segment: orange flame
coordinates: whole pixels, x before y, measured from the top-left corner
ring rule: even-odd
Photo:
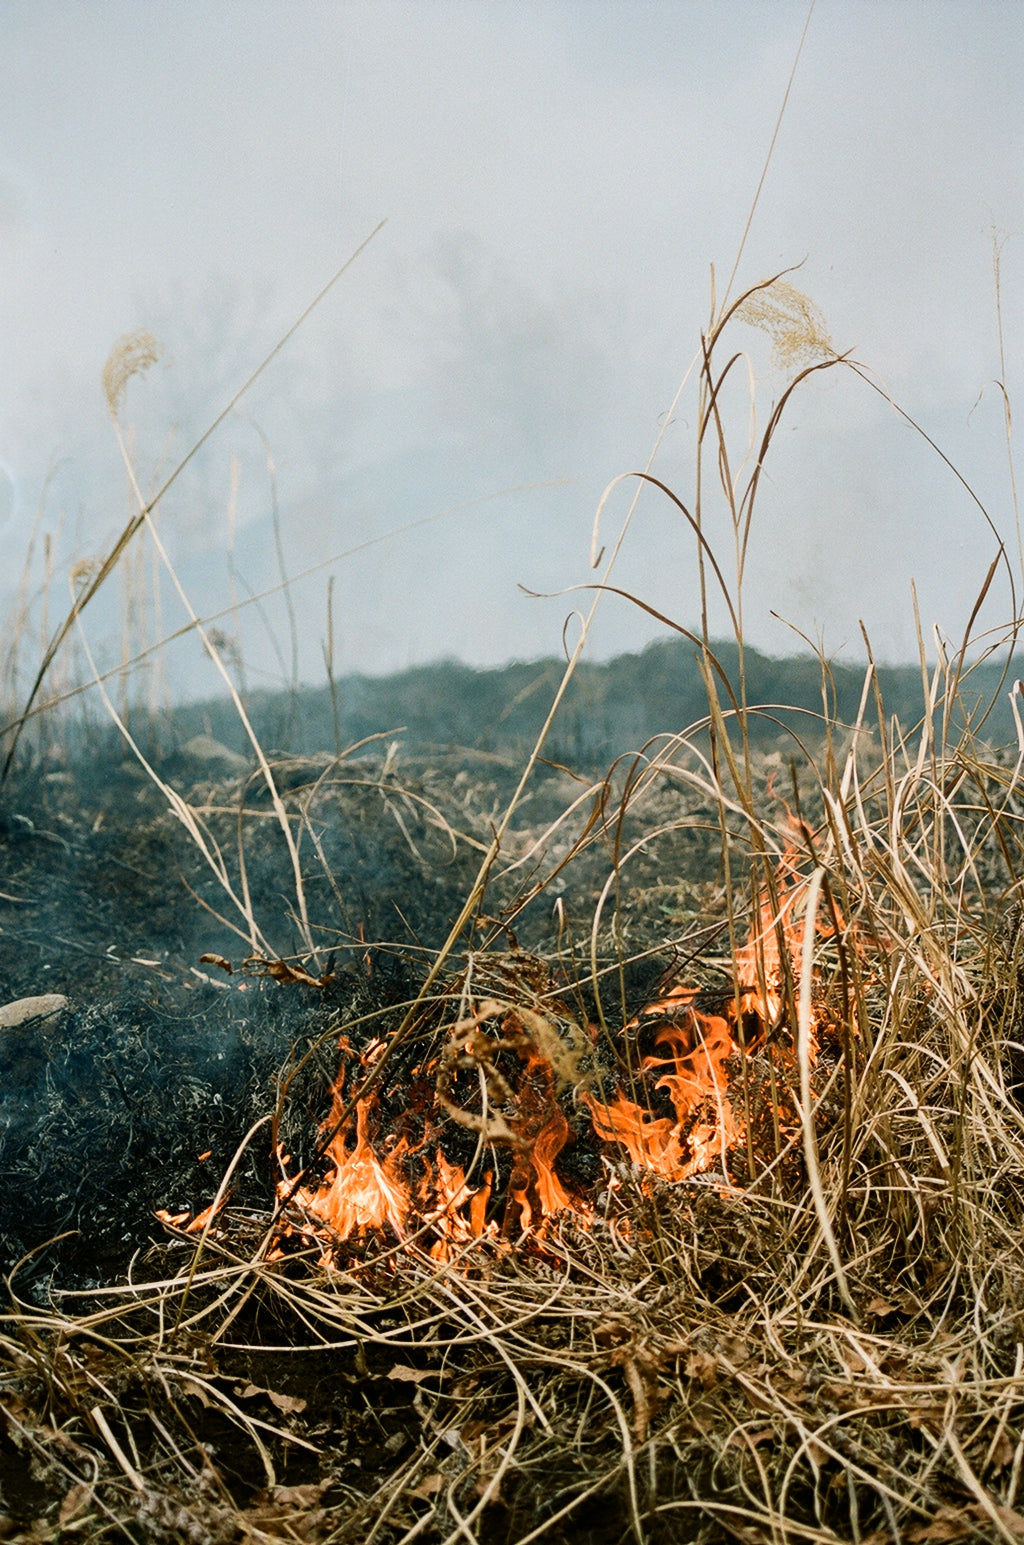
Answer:
[[[399,1163],[408,1146],[404,1138],[400,1139],[383,1160],[378,1159],[369,1137],[370,1102],[368,1098],[357,1101],[355,1142],[351,1150],[346,1145],[352,1123],[347,1121],[328,1146],[327,1153],[335,1165],[332,1180],[314,1191],[299,1187],[292,1199],[295,1206],[315,1214],[341,1239],[379,1230],[389,1223],[401,1239],[410,1203],[409,1191],[401,1176]],[[344,1107],[341,1079],[336,1086],[330,1124],[336,1124]]]
[[[650,1056],[641,1065],[641,1075],[665,1068],[654,1088],[667,1090],[675,1111],[675,1119],[655,1117],[620,1091],[612,1102],[604,1103],[587,1096],[596,1133],[606,1141],[619,1141],[625,1146],[633,1163],[668,1180],[679,1181],[708,1168],[719,1158],[740,1139],[728,1093],[727,1061],[737,1050],[725,1018],[702,1014],[688,1006],[684,1023],[672,1022],[655,1036],[655,1046],[672,1048],[669,1057]],[[644,1009],[642,1017],[676,1009],[677,1001],[695,996],[694,989],[680,989]]]
[[[749,1006],[759,1013],[769,1027],[777,1023],[782,1012],[786,965],[795,968],[800,958],[803,928],[797,914],[809,881],[797,871],[798,849],[789,841],[776,867],[773,887],[766,882],[761,885],[756,924],[747,943],[737,950],[735,961],[737,991],[749,997]],[[798,824],[787,807],[791,825],[796,829]]]
[[[516,1156],[509,1187],[514,1206],[507,1209],[503,1233],[506,1237],[511,1229],[514,1211],[518,1210],[520,1227],[524,1231],[542,1224],[559,1212],[578,1207],[555,1172],[555,1162],[570,1138],[569,1124],[555,1097],[553,1072],[550,1063],[532,1050],[526,1057],[526,1066],[521,1085],[517,1126],[521,1144]]]

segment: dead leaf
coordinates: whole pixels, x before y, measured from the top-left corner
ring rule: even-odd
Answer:
[[[1024,1535],[1024,1517],[1013,1508],[997,1503],[993,1503],[994,1510],[1002,1524],[1012,1533],[1020,1537]],[[977,1519],[983,1520],[989,1517],[988,1512],[979,1504],[971,1505],[971,1511]]]
[[[1015,1445],[1004,1428],[998,1435],[992,1449],[990,1464],[993,1469],[998,1471],[1006,1468],[1012,1463],[1015,1452]]]
[[[907,1538],[911,1545],[923,1545],[927,1542],[946,1542],[977,1538],[977,1523],[991,1523],[991,1511],[978,1503],[973,1503],[962,1509],[940,1508],[932,1522],[915,1526],[908,1531]],[[1019,1537],[1024,1536],[1024,1517],[1013,1509],[994,1502],[992,1508],[1007,1531]]]
[[[827,1450],[817,1440],[810,1438],[806,1445],[806,1451],[816,1472],[825,1464],[832,1457]]]
[[[387,1375],[388,1378],[397,1382],[406,1382],[419,1384],[429,1379],[438,1377],[437,1373],[429,1370],[416,1369],[410,1366],[396,1364]]]
[[[270,1493],[273,1502],[280,1505],[306,1508],[317,1505],[332,1483],[330,1480],[317,1483],[310,1483],[292,1486],[275,1486]]]
[[[335,978],[335,972],[327,972],[319,977],[314,977],[300,965],[291,963],[279,958],[271,959],[253,954],[243,960],[241,969],[257,976],[268,976],[280,983],[299,983],[322,989],[326,988]]]
[[[34,1414],[25,1401],[14,1392],[5,1395],[4,1403],[0,1405],[0,1413],[4,1418],[4,1424],[10,1438],[19,1449],[23,1447],[24,1437],[22,1428],[33,1424]]]
[[[269,1504],[265,1506],[251,1508],[238,1515],[238,1523],[244,1532],[242,1537],[246,1542],[283,1540],[317,1542],[323,1538],[329,1514],[322,1508],[297,1509],[277,1504]]]
[[[280,1411],[284,1413],[297,1413],[305,1410],[308,1402],[303,1397],[292,1397],[251,1383],[243,1387],[236,1387],[235,1394],[242,1399],[249,1399],[259,1396],[264,1396]]]
[[[211,964],[216,966],[227,974],[233,974],[233,967],[230,961],[225,957],[219,954],[213,953],[205,953],[200,955],[199,960],[201,964],[204,963]]]
[[[908,1424],[915,1430],[923,1429],[929,1432],[934,1436],[938,1436],[944,1429],[946,1414],[945,1405],[934,1404],[929,1406],[922,1406],[912,1412],[908,1418]]]
[[[731,1335],[722,1339],[719,1344],[719,1349],[726,1360],[736,1368],[750,1362],[752,1354],[748,1343],[744,1337],[737,1335]]]
[[[409,1494],[425,1500],[436,1494],[444,1486],[444,1476],[439,1472],[433,1472],[420,1481],[416,1486],[411,1489]]]
[[[276,1391],[267,1390],[266,1395],[275,1408],[283,1413],[299,1413],[305,1410],[307,1406],[307,1400],[302,1397],[292,1397]]]
[[[896,1311],[896,1307],[882,1296],[876,1296],[870,1300],[865,1309],[866,1314],[880,1321],[884,1320],[892,1316]]]
[[[637,1443],[644,1443],[658,1397],[656,1361],[645,1354],[641,1347],[615,1347],[610,1354],[611,1365],[621,1367],[626,1378],[634,1404],[633,1431]]]
[[[977,1531],[973,1520],[966,1513],[947,1508],[940,1508],[934,1520],[930,1523],[915,1526],[908,1530],[906,1538],[913,1545],[925,1545],[925,1542],[949,1542],[975,1537]]]
[[[67,1525],[91,1500],[93,1489],[91,1483],[78,1483],[67,1492],[61,1504],[58,1516],[58,1523],[61,1528]]]
[[[747,1432],[742,1429],[735,1430],[730,1435],[726,1444],[739,1446],[745,1443],[750,1447],[756,1447],[762,1443],[773,1440],[776,1436],[775,1428],[768,1426],[752,1432]]]
[[[333,1482],[326,1481],[290,1486],[274,1486],[256,1494],[249,1509],[238,1516],[246,1539],[318,1541],[323,1538],[328,1513],[318,1504]]]
[[[795,1404],[806,1403],[811,1398],[801,1370],[797,1369],[790,1375],[776,1375],[772,1382],[776,1395]]]
[[[695,1380],[705,1389],[709,1388],[716,1382],[718,1370],[718,1359],[713,1355],[704,1351],[696,1351],[689,1356],[684,1366],[686,1376]]]
[[[181,1388],[183,1393],[199,1400],[205,1408],[210,1408],[211,1402],[206,1390],[202,1386],[187,1378],[181,1380]]]
[[[621,1321],[613,1319],[604,1319],[596,1323],[593,1329],[594,1340],[599,1346],[608,1347],[620,1345],[630,1340],[632,1333],[629,1327]]]

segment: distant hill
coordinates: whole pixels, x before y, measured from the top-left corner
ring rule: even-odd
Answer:
[[[347,746],[368,736],[401,728],[407,747],[455,746],[517,757],[531,748],[563,673],[562,661],[551,659],[480,670],[449,660],[379,678],[356,674],[336,680],[334,698],[327,687],[247,695],[247,706],[263,745],[299,754]],[[582,662],[570,686],[547,745],[547,756],[579,766],[603,766],[617,756],[642,747],[653,735],[683,731],[707,718],[707,702],[693,644],[673,638],[599,664]],[[848,725],[856,719],[864,687],[864,666],[834,664],[823,688],[821,664],[811,656],[773,659],[748,648],[745,653],[748,704],[770,706],[750,722],[753,736],[761,746],[778,738],[780,722],[814,739],[825,693],[833,717]],[[980,734],[987,742],[1002,743],[1016,738],[1008,698],[1012,673],[1000,690],[1001,666],[989,662],[974,670],[963,690],[963,704],[973,716],[997,698]],[[173,714],[170,737],[179,742],[207,731],[232,749],[245,750],[236,714],[227,699],[180,706]],[[879,681],[886,717],[911,728],[922,715],[922,677],[916,666],[880,667]],[[735,691],[738,683],[738,651],[733,643],[715,644],[715,655]],[[867,723],[878,723],[873,694],[866,712]]]

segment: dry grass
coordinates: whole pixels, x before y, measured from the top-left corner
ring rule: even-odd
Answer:
[[[718,834],[713,894],[668,940],[691,976],[735,977],[737,954],[766,893],[777,907],[781,857],[805,882],[799,953],[789,955],[773,1049],[736,1060],[732,1098],[747,1116],[744,1139],[713,1173],[668,1186],[605,1144],[592,1226],[564,1212],[542,1238],[478,1239],[441,1264],[420,1241],[372,1234],[349,1244],[328,1270],[314,1244],[275,1258],[282,1212],[222,1209],[205,1227],[132,1262],[127,1281],[41,1306],[21,1299],[17,1267],[7,1278],[10,1307],[0,1319],[0,1473],[6,1538],[208,1542],[298,1540],[385,1545],[591,1541],[895,1542],[1024,1539],[1024,1032],[1024,948],[1019,901],[1024,744],[993,752],[964,701],[970,659],[1016,640],[1016,631],[922,650],[922,713],[917,726],[890,724],[870,664],[858,722],[836,723],[822,660],[822,715],[779,753],[775,793],[752,746],[742,647],[748,550],[764,466],[793,394],[822,370],[870,374],[835,351],[816,307],[781,275],[716,304],[695,359],[696,482],[687,501],[644,468],[620,531],[602,546],[611,488],[595,519],[594,566],[605,564],[546,724],[512,797],[485,832],[462,833],[437,806],[430,815],[455,844],[476,845],[480,866],[448,934],[348,1107],[402,1064],[403,1048],[436,1044],[494,993],[540,1024],[568,992],[586,996],[610,1058],[619,1057],[638,902],[656,854],[698,829]],[[530,827],[523,801],[642,495],[668,498],[692,532],[703,606],[691,638],[707,692],[708,718],[638,751],[547,827]],[[79,580],[65,618],[45,639],[26,705],[6,728],[6,771],[48,676],[54,706],[78,690],[53,676],[92,599],[144,531],[176,585],[154,518],[162,494],[243,394],[248,382],[147,502],[118,421],[129,379],[156,358],[153,339],[135,334],[110,358],[105,389],[138,505],[110,553]],[[214,632],[178,590],[190,621],[234,697],[288,854],[305,967],[320,974],[318,921],[306,902],[303,849],[317,851],[316,786],[293,801],[254,733]],[[217,820],[160,777],[102,688],[110,714],[216,878],[232,922],[254,954],[278,955],[250,901],[241,834],[234,868]],[[732,340],[742,324],[764,329],[793,375],[767,417],[734,442],[726,416],[745,357]],[[545,961],[499,954],[520,910],[584,873],[597,897],[585,924],[564,905]],[[729,616],[741,658],[728,680],[708,640],[712,593]],[[1017,618],[1016,575],[998,537],[980,605],[1001,573]],[[17,680],[29,613],[24,586],[4,686]],[[279,1114],[271,1100],[245,1142],[264,1143]],[[394,819],[403,821],[403,795],[380,779]],[[770,1120],[748,1119],[768,1086]],[[329,776],[357,779],[340,755]]]
[[[1012,1081],[1017,1048],[1017,929],[998,943],[970,907],[954,872],[956,945],[945,912],[952,899],[915,875],[911,889],[880,892],[876,869],[891,872],[898,845],[904,875],[922,855],[921,822],[935,811],[931,781],[903,777],[900,827],[883,800],[857,792],[867,823],[846,840],[871,851],[871,890],[819,830],[816,858],[846,910],[847,928],[821,950],[819,997],[831,1004],[835,1036],[814,1087],[814,1156],[790,1133],[787,1154],[760,1153],[754,1176],[737,1153],[732,1175],[670,1187],[609,1157],[605,1189],[591,1230],[564,1214],[542,1243],[477,1241],[442,1266],[412,1243],[369,1237],[325,1271],[312,1251],[268,1262],[274,1220],[225,1211],[199,1242],[156,1250],[125,1285],[94,1293],[76,1313],[15,1304],[2,1323],[7,1433],[50,1506],[33,1539],[56,1538],[60,1520],[91,1538],[158,1540],[311,1539],[327,1541],[496,1540],[1019,1540],[1024,1528],[1017,1506],[1024,1450],[1024,1287],[1021,1111]],[[1024,810],[1009,773],[989,772],[985,798],[941,799],[948,819],[974,831],[971,854],[979,878],[998,850],[988,813],[996,795],[1009,836]],[[456,980],[438,1015],[456,1010]]]
[[[1024,1538],[1020,1493],[1024,1448],[1024,959],[1019,902],[1024,745],[991,751],[962,703],[971,640],[922,667],[923,707],[917,726],[890,724],[869,666],[859,722],[842,726],[828,717],[828,666],[822,661],[823,716],[776,756],[777,789],[766,789],[764,760],[751,751],[744,678],[725,681],[704,629],[693,636],[708,693],[707,721],[646,748],[542,830],[516,821],[544,736],[490,837],[462,833],[431,808],[451,842],[477,844],[481,864],[464,906],[359,1093],[386,1079],[404,1044],[437,1038],[495,989],[536,1017],[551,997],[586,988],[610,1044],[624,1021],[619,969],[630,956],[634,875],[688,830],[717,828],[720,859],[713,900],[671,940],[690,967],[728,978],[761,896],[779,884],[781,855],[806,881],[799,956],[790,958],[778,1035],[789,1057],[736,1059],[735,1104],[749,1110],[756,1081],[777,1078],[776,1121],[734,1150],[721,1171],[672,1187],[627,1164],[609,1143],[592,1228],[563,1213],[543,1239],[477,1240],[440,1265],[419,1242],[364,1236],[326,1270],[315,1247],[271,1259],[281,1217],[223,1209],[204,1230],[133,1263],[129,1281],[44,1308],[20,1301],[17,1271],[0,1327],[7,1476],[30,1539],[362,1541],[362,1545],[587,1539],[869,1542]],[[816,370],[846,367],[794,290],[768,285],[723,308],[701,342],[697,497],[680,509],[693,530],[704,583],[721,588],[741,644],[746,547],[763,467],[790,393]],[[802,316],[811,353],[763,431],[733,454],[721,416],[723,335],[736,319],[793,329]],[[495,900],[506,926],[530,900],[582,873],[600,877],[588,941],[561,930],[539,974],[498,955],[504,932],[484,921]],[[264,757],[260,765],[296,875],[295,916],[309,938],[298,844],[316,840],[314,784],[292,809]],[[222,878],[247,940],[269,949],[206,818],[168,787],[170,805]],[[724,517],[733,559],[729,582],[707,532]],[[812,1066],[810,1014],[828,1027]],[[272,1110],[247,1140],[265,1143]],[[388,783],[396,821],[404,804]]]

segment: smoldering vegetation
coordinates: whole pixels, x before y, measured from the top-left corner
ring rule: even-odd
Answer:
[[[311,955],[296,913],[295,876],[259,768],[205,732],[219,722],[206,708],[152,727],[173,750],[149,749],[159,773],[180,788],[260,929],[262,952],[215,872],[158,789],[108,732],[74,730],[69,751],[50,744],[39,761],[30,749],[7,785],[0,837],[4,859],[0,1004],[60,994],[67,1006],[4,1030],[0,1229],[8,1264],[59,1235],[67,1236],[26,1267],[21,1286],[59,1276],[65,1286],[118,1273],[138,1245],[159,1235],[154,1209],[198,1208],[250,1125],[274,1107],[281,1071],[335,1026],[376,1013],[374,1035],[387,1028],[389,1007],[411,996],[473,882],[479,856],[520,772],[516,747],[458,749],[451,724],[433,718],[448,745],[428,747],[387,737],[347,757],[270,752],[274,783],[301,832],[301,884],[315,952]],[[498,915],[463,947],[494,940],[544,956],[575,923],[581,943],[608,875],[609,844],[633,841],[642,825],[631,819],[552,878],[617,786],[587,785],[558,764],[541,768],[491,901]],[[631,1010],[671,957],[665,923],[698,917],[710,894],[716,839],[711,805],[679,790],[662,794],[660,813],[675,829],[632,865],[629,916],[603,932],[600,955],[618,961],[624,936],[634,955],[619,1012]],[[306,1153],[337,1069],[336,1038],[329,1035],[282,1112],[282,1135],[296,1156]],[[258,1206],[274,1187],[266,1145],[248,1151],[233,1194]],[[283,697],[260,705],[267,721],[289,717],[314,733],[305,705]],[[294,979],[275,979],[269,967],[281,959],[300,967]]]

